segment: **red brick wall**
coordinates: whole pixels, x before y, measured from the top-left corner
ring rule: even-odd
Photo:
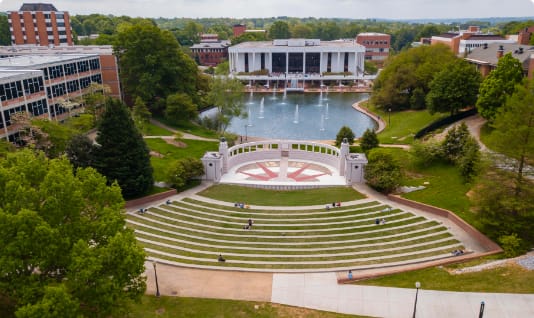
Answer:
[[[147,205],[150,203],[158,201],[163,200],[168,197],[175,195],[177,193],[175,189],[173,189],[168,191],[160,193],[155,194],[141,198],[132,200],[126,202],[125,207],[125,208],[129,209],[135,207],[141,207]]]

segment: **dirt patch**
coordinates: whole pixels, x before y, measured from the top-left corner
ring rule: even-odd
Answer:
[[[164,156],[164,155],[155,151],[150,151],[149,154],[150,156],[159,158],[163,158]]]
[[[177,141],[173,139],[164,139],[166,143],[173,145],[180,148],[186,148],[187,146],[187,144],[181,141]]]

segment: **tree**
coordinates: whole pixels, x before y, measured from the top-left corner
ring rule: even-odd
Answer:
[[[336,146],[337,146],[341,145],[342,141],[346,138],[350,146],[354,143],[355,133],[347,126],[342,126],[338,132],[336,136]]]
[[[400,184],[402,177],[402,173],[400,167],[391,154],[384,149],[378,148],[371,150],[368,155],[368,163],[365,167],[365,179],[369,185],[378,191],[385,193],[389,193],[395,190]]]
[[[413,108],[414,109],[420,108],[424,101],[424,96],[430,91],[429,84],[439,72],[443,69],[451,62],[456,59],[455,55],[451,52],[450,48],[444,45],[434,45],[430,46],[423,46],[406,50],[393,57],[388,59],[383,70],[379,74],[373,85],[373,93],[371,97],[371,102],[380,108],[386,110],[390,108],[395,111]]]
[[[167,174],[167,182],[171,184],[176,188],[180,188],[186,185],[190,181],[196,177],[202,176],[204,173],[204,168],[203,164],[200,159],[194,158],[185,158],[175,162],[169,166]]]
[[[0,18],[0,45],[5,46],[11,45],[11,33],[9,27],[8,19],[7,15],[1,15]]]
[[[534,156],[534,85],[531,81],[529,86],[517,85],[516,90],[507,101],[503,107],[497,110],[496,116],[493,125],[495,129],[492,133],[491,136],[495,143],[497,150],[509,157],[514,159],[518,162],[514,167],[514,171],[516,176],[515,180],[514,191],[517,197],[525,188],[524,168],[526,164],[531,163]]]
[[[444,159],[448,160],[450,162],[455,163],[463,154],[464,149],[468,141],[471,137],[467,126],[463,121],[460,125],[456,125],[449,129],[441,146]]]
[[[429,86],[430,91],[426,97],[427,107],[431,114],[438,112],[449,112],[453,115],[463,108],[475,105],[481,80],[480,73],[471,65],[462,59],[457,59],[450,65],[442,69],[433,79]]]
[[[227,75],[230,73],[229,66],[229,61],[225,61],[223,62],[218,64],[215,68],[215,74],[218,75]]]
[[[196,63],[182,51],[176,39],[170,31],[160,29],[151,23],[145,21],[137,24],[122,24],[118,27],[117,38],[113,48],[115,54],[118,58],[121,71],[121,77],[126,95],[133,98],[139,96],[144,100],[152,113],[163,112],[167,96],[176,93],[185,93],[193,98],[194,103],[198,104],[196,98],[196,79],[198,72]]]
[[[371,129],[367,129],[364,133],[362,137],[360,142],[360,146],[362,150],[364,153],[368,153],[370,150],[379,146],[379,141],[375,131]]]
[[[504,105],[506,98],[510,96],[514,91],[516,85],[522,81],[523,77],[523,69],[521,63],[517,59],[513,57],[511,53],[508,53],[498,60],[497,66],[484,80],[480,86],[478,99],[476,105],[481,116],[490,121],[494,119],[497,109]]]
[[[151,114],[142,98],[141,97],[137,97],[133,106],[132,111],[132,117],[136,126],[138,130],[144,133],[146,128],[150,121],[151,115]]]
[[[292,37],[297,38],[310,38],[312,32],[311,27],[306,24],[302,24],[301,23],[294,25],[291,29],[291,33]],[[352,36],[355,37],[355,36],[356,35]]]
[[[103,105],[105,104],[106,96],[111,90],[109,86],[95,82],[92,82],[85,90],[82,98],[85,109],[93,116],[93,124],[96,125],[102,112]]]
[[[176,94],[172,94],[167,97],[165,114],[166,118],[171,120],[175,122],[196,118],[198,114],[196,105],[193,104],[191,97],[183,93],[178,93]]]
[[[133,232],[125,227],[124,202],[118,184],[106,185],[106,179],[91,168],[74,170],[66,158],[49,159],[42,153],[25,149],[0,158],[0,280],[0,294],[15,304],[17,317],[107,317],[123,311],[128,302],[138,300],[145,291],[144,266],[144,251],[137,245]],[[13,316],[12,312],[3,312],[7,316]]]
[[[236,79],[231,79],[227,77],[218,77],[213,79],[208,97],[211,103],[218,109],[215,120],[218,133],[224,134],[232,118],[235,117],[244,116],[242,95],[243,87],[240,81]]]
[[[269,30],[269,36],[273,39],[287,39],[291,37],[288,23],[284,21],[277,21],[272,24],[272,25]]]
[[[104,112],[98,127],[98,134],[95,140],[99,146],[95,152],[94,161],[94,167],[102,174],[107,177],[109,183],[117,182],[121,188],[125,198],[130,198],[142,195],[146,193],[151,189],[153,184],[152,169],[150,162],[149,150],[140,133],[135,126],[128,109],[121,101],[109,98],[106,103]]]
[[[79,134],[72,137],[68,144],[66,148],[66,156],[75,169],[80,167],[84,168],[89,167],[93,165],[94,157],[94,153],[95,149],[93,145],[93,142],[90,138],[83,134]]]

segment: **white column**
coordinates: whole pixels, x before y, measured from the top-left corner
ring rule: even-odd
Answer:
[[[341,72],[340,65],[340,60],[341,52],[338,52],[337,63],[337,71],[335,72]]]
[[[286,72],[286,78],[288,74],[289,55],[289,52],[286,51],[286,69],[285,74]]]
[[[255,52],[252,52],[252,67],[251,69],[249,65],[249,72],[251,72],[255,71],[255,58],[256,56]]]
[[[303,52],[303,75],[306,74],[306,52]]]

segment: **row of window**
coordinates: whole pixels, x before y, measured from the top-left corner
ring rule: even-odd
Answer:
[[[27,104],[27,108],[29,112],[34,116],[39,116],[48,113],[48,105],[46,99],[43,99],[33,102]],[[11,126],[11,115],[17,112],[26,112],[26,107],[23,105],[16,107],[4,111],[4,115],[6,126]],[[0,128],[4,128],[3,121],[0,120]]]
[[[369,40],[366,40],[362,41],[362,44],[365,45],[388,45],[388,41],[380,41],[374,40],[376,41]]]
[[[4,111],[4,117],[6,124],[6,126],[10,126],[11,124],[11,115],[18,112],[24,112],[26,111],[26,107],[23,105],[16,107]],[[0,128],[2,128],[4,127],[3,122],[0,122]]]
[[[90,70],[96,70],[100,69],[100,63],[98,58],[95,59],[70,63],[62,65],[53,66],[43,69],[45,78],[47,80],[80,73],[86,72]],[[66,42],[66,39],[60,39],[63,40]]]

